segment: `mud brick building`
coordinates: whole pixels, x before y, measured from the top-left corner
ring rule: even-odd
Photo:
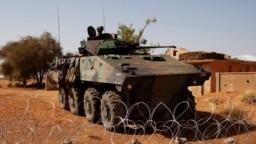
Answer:
[[[232,59],[227,55],[214,52],[185,52],[183,50],[181,51],[185,53],[178,53],[178,58],[180,60],[196,66],[202,66],[206,70],[211,72],[211,77],[205,82],[203,86],[190,87],[189,89],[193,92],[194,95],[201,95],[213,92],[233,91],[252,90],[256,90],[256,62],[245,61],[234,59]],[[177,53],[173,52],[168,52],[170,53],[166,55],[173,56],[169,54],[175,54],[176,56],[173,58],[177,58],[177,54]]]

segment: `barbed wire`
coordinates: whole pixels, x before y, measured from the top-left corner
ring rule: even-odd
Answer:
[[[178,121],[179,117],[182,113],[177,116],[176,111],[180,104],[181,105],[187,104],[186,110],[191,109],[188,102],[180,102],[172,111],[164,103],[160,103],[152,110],[146,103],[140,102],[128,107],[123,103],[126,110],[126,114],[124,118],[119,117],[120,121],[119,125],[123,128],[121,133],[118,129],[114,129],[113,132],[105,130],[101,121],[95,124],[87,121],[85,117],[76,116],[75,119],[64,116],[71,113],[57,107],[55,103],[52,101],[43,100],[39,98],[32,98],[34,99],[20,100],[6,100],[0,103],[0,143],[40,143],[44,144],[53,143],[78,143],[83,141],[86,139],[95,143],[132,143],[136,138],[142,143],[156,143],[159,141],[154,137],[161,135],[163,136],[161,143],[174,143],[176,137],[183,137],[192,142],[199,141],[203,143],[209,140],[213,140],[222,138],[235,137],[238,139],[240,134],[244,134],[242,137],[244,142],[251,139],[251,132],[255,131],[255,119],[253,115],[254,106],[252,102],[250,110],[246,116],[236,119],[232,118],[232,113],[234,113],[234,107],[232,106],[227,116],[216,115],[216,105],[213,103],[209,103],[209,107],[211,107],[211,111],[203,113],[204,112],[196,111],[196,120]],[[131,115],[134,110],[140,110],[142,107],[144,111],[138,111],[141,117],[140,119],[130,119]],[[159,109],[164,109],[165,113],[158,119],[156,111]],[[43,106],[44,110],[41,109]]]

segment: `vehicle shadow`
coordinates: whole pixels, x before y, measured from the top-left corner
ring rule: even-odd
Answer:
[[[172,138],[181,137],[185,138],[189,141],[197,141],[210,140],[229,137],[247,133],[256,130],[256,125],[249,123],[246,118],[238,120],[223,116],[207,112],[197,111],[196,114],[196,120],[191,120],[178,122],[178,121],[170,119],[171,118],[161,115],[155,116],[158,117],[153,119],[147,120],[135,119],[131,120],[135,125],[125,125],[120,129],[115,132],[119,132],[127,134],[138,135],[144,135],[159,134],[163,135],[168,138]]]

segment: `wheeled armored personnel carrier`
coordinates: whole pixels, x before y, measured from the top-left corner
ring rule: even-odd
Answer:
[[[56,58],[56,59],[48,73],[47,78],[49,82],[54,83],[58,85],[60,106],[64,109],[69,110],[73,113],[79,115],[85,115],[88,120],[94,123],[102,122],[106,129],[111,130],[123,124],[125,119],[137,119],[152,118],[152,113],[155,115],[159,114],[161,115],[169,114],[171,119],[179,121],[187,120],[195,118],[195,102],[192,93],[188,90],[188,86],[194,86],[201,85],[209,78],[210,74],[201,67],[196,67],[191,65],[164,55],[151,55],[141,50],[151,48],[160,48],[163,46],[152,46],[146,47],[141,46],[137,43],[119,42],[116,35],[107,33],[103,33],[101,28],[96,36],[96,31],[91,25],[88,29],[89,37],[85,40],[81,41],[81,45],[78,56],[67,57],[65,56]],[[175,48],[175,46],[166,46],[170,48]]]

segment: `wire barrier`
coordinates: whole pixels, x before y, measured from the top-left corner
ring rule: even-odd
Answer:
[[[59,143],[67,144],[76,143],[136,143],[177,143],[177,138],[185,138],[190,142],[196,142],[205,143],[209,140],[211,141],[226,138],[232,138],[245,142],[248,141],[253,141],[254,137],[252,136],[255,129],[253,112],[254,108],[253,103],[251,105],[251,111],[247,112],[245,116],[244,112],[239,114],[240,118],[233,118],[232,116],[236,110],[232,107],[226,116],[215,114],[216,106],[212,103],[208,104],[211,108],[211,112],[206,112],[196,111],[196,119],[193,119],[185,121],[177,121],[178,117],[174,109],[173,113],[164,103],[159,103],[154,109],[150,109],[144,102],[137,103],[128,108],[126,106],[126,114],[124,118],[119,118],[122,128],[121,132],[116,129],[112,131],[105,130],[101,121],[99,121],[97,125],[87,121],[85,117],[71,115],[71,113],[58,107],[57,103],[37,98],[25,100],[6,100],[0,103],[0,143],[4,144],[25,143],[34,143],[38,144]],[[128,118],[134,110],[138,110],[138,107],[148,111],[149,115],[141,114],[141,118],[137,120]],[[155,113],[159,109],[164,109],[165,113],[160,115]],[[189,104],[186,102],[181,102],[181,104]],[[191,109],[188,105],[186,109]]]

